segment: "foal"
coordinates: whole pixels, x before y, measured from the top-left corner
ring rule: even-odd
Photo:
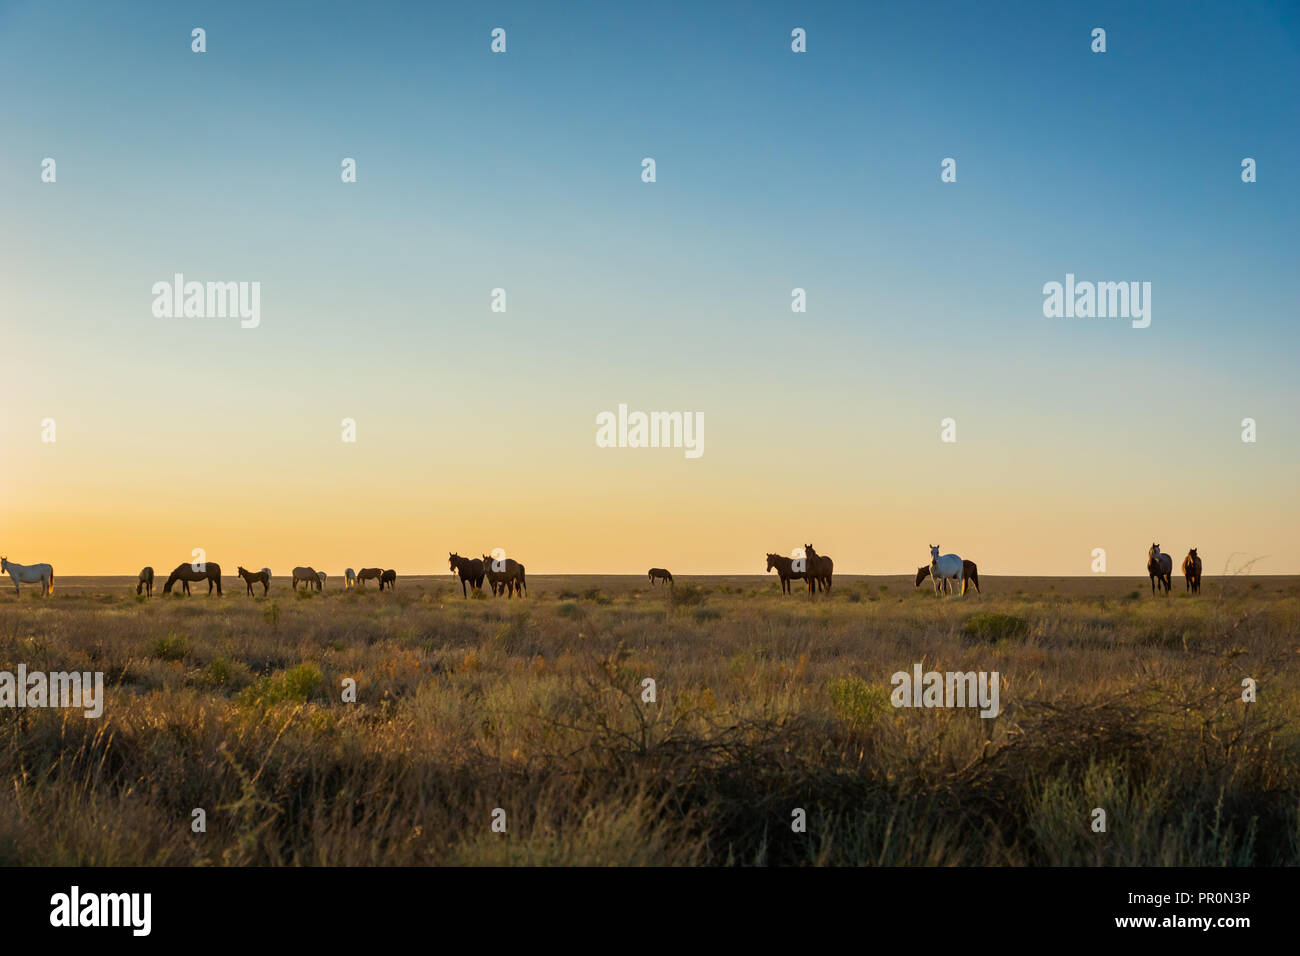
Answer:
[[[264,597],[269,590],[270,576],[269,571],[265,568],[258,572],[251,572],[239,565],[238,570],[239,576],[245,580],[247,588],[247,592],[250,596],[254,595],[253,584],[260,583],[264,586]]]

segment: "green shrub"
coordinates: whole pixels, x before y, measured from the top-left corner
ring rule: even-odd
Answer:
[[[158,659],[170,661],[181,661],[188,655],[189,651],[188,641],[184,635],[173,632],[169,632],[166,636],[159,638],[152,647],[151,656]]]
[[[994,642],[999,640],[1021,637],[1028,633],[1029,627],[1026,621],[1013,615],[998,613],[981,613],[968,618],[963,627],[963,631],[966,636],[975,640]]]
[[[284,702],[306,702],[319,690],[322,680],[322,675],[319,669],[310,664],[304,663],[290,669],[262,679],[245,690],[241,698],[241,703],[268,706]]]
[[[874,686],[857,676],[830,680],[827,686],[836,718],[852,727],[869,725],[889,710],[891,706],[888,692],[884,688]]]

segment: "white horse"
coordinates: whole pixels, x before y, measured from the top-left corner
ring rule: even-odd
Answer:
[[[52,566],[48,564],[37,564],[28,566],[10,562],[5,557],[0,557],[0,570],[10,575],[15,587],[15,595],[19,594],[19,582],[26,583],[33,583],[40,582],[42,595],[52,595],[54,578]]]
[[[320,590],[324,591],[327,576],[326,572],[316,572],[319,579]]]
[[[953,578],[955,591],[957,581],[961,581],[963,574],[963,560],[956,554],[939,555],[939,546],[933,544],[930,548],[932,558],[930,569],[936,595],[940,593],[941,586],[946,590],[946,581]]]
[[[345,589],[349,589],[356,586],[356,575],[354,569],[348,567],[345,571]]]
[[[270,584],[272,575],[270,569],[266,567],[260,570],[266,575],[266,581],[268,591]]]

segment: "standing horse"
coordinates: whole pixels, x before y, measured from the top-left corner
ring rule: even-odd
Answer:
[[[395,588],[396,575],[395,571],[390,569],[383,572],[380,578],[379,588],[382,593],[384,589],[386,583],[391,591]]]
[[[673,585],[673,578],[671,574],[667,569],[659,568],[651,568],[648,572],[649,583],[653,587],[657,580],[662,581],[666,584]]]
[[[152,596],[152,589],[154,577],[154,569],[150,566],[146,566],[140,572],[138,576],[137,591],[137,596],[147,589],[148,598]]]
[[[963,560],[962,583],[962,594],[964,594],[968,583],[972,584],[980,594],[977,567],[973,561]],[[918,567],[914,587],[919,587],[923,581],[931,576],[930,565]],[[945,591],[948,586],[945,579],[944,584]]]
[[[350,589],[356,586],[357,580],[355,571],[351,568],[347,568],[345,571],[345,590]]]
[[[939,555],[939,546],[931,545],[930,549],[932,558],[930,568],[936,595],[940,593],[941,585],[946,592],[948,579],[952,579],[955,583],[962,576],[964,565],[962,559],[955,554]]]
[[[507,593],[509,597],[513,597],[517,590],[522,598],[526,589],[525,582],[525,569],[523,565],[512,558],[505,558],[501,560],[504,569],[498,572],[494,566],[496,562],[488,555],[483,555],[482,561],[485,575],[490,582],[494,594]]]
[[[209,597],[215,585],[218,596],[222,596],[221,571],[220,566],[213,562],[208,562],[203,566],[203,570],[195,570],[193,565],[187,562],[180,565],[172,572],[164,586],[163,593],[170,594],[174,585],[178,581],[182,582],[183,590],[186,595],[190,594],[189,582],[207,580],[209,584]]]
[[[1153,543],[1149,549],[1147,567],[1151,582],[1152,594],[1156,594],[1158,586],[1163,586],[1166,596],[1171,591],[1172,559],[1170,555],[1162,553],[1157,543]]]
[[[793,571],[793,559],[779,554],[768,553],[766,570],[771,571],[775,569],[780,580],[782,594],[790,593],[791,586],[789,582],[796,579],[808,579],[808,571]]]
[[[807,563],[808,573],[809,592],[811,597],[815,586],[819,587],[828,593],[831,587],[833,568],[833,562],[830,557],[817,554],[811,544],[805,544],[804,549]]]
[[[1191,548],[1182,565],[1182,570],[1185,576],[1186,584],[1186,590],[1196,593],[1200,592],[1202,568],[1202,561],[1198,556],[1196,548]]]
[[[459,574],[463,597],[468,597],[466,586],[467,582],[476,591],[481,590],[485,574],[483,561],[479,559],[464,558],[455,553],[449,553],[449,569],[453,572]]]
[[[245,580],[247,588],[247,592],[249,596],[254,596],[253,583],[261,583],[264,588],[264,596],[269,591],[270,575],[269,570],[264,568],[259,572],[252,572],[248,571],[240,565],[237,570],[238,575]]]
[[[54,577],[51,565],[46,563],[27,566],[8,561],[6,557],[0,557],[0,569],[11,576],[15,589],[15,595],[19,594],[19,582],[26,583],[41,582],[41,592],[43,596],[52,595]]]
[[[316,571],[309,566],[298,566],[293,569],[292,574],[292,588],[296,592],[297,585],[300,581],[306,585],[307,590],[320,586],[320,580]]]
[[[363,586],[365,581],[370,580],[378,580],[382,577],[383,569],[377,568],[363,568],[357,575],[356,581],[358,586]]]

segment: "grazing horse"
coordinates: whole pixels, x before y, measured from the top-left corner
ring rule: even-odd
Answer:
[[[356,580],[357,586],[363,586],[365,581],[370,580],[378,580],[382,577],[383,569],[379,568],[363,568],[357,575]]]
[[[794,571],[792,565],[794,559],[778,554],[768,553],[766,571],[776,569],[780,582],[782,593],[790,593],[790,581],[796,579],[808,579],[808,571]]]
[[[395,571],[390,569],[383,572],[380,578],[379,588],[382,593],[384,589],[386,583],[391,590],[395,588],[396,575]]]
[[[1162,553],[1157,543],[1153,543],[1149,549],[1147,567],[1151,582],[1152,594],[1156,594],[1158,586],[1163,586],[1166,596],[1171,591],[1172,559],[1170,555]]]
[[[357,580],[355,571],[351,568],[347,568],[345,571],[345,590],[350,589],[356,586]]]
[[[297,585],[300,581],[305,584],[308,591],[314,587],[320,588],[320,579],[316,571],[309,566],[298,566],[293,569],[292,574],[292,588],[296,592]]]
[[[651,568],[648,572],[649,585],[653,586],[657,579],[667,584],[673,584],[673,578],[671,574],[668,570],[661,568]]]
[[[930,569],[936,595],[940,594],[941,586],[946,592],[948,579],[952,579],[954,582],[962,576],[964,565],[962,559],[955,554],[939,555],[939,546],[931,545],[930,550],[932,559]]]
[[[30,566],[9,562],[5,557],[0,557],[0,569],[11,576],[15,590],[15,595],[19,594],[19,582],[26,583],[41,582],[41,592],[43,596],[52,595],[54,577],[51,565],[46,563],[30,565]]]
[[[485,575],[491,584],[494,595],[508,592],[508,597],[513,597],[517,589],[521,598],[526,590],[525,581],[525,567],[513,558],[504,558],[501,563],[505,566],[503,571],[494,570],[494,562],[490,555],[483,555],[482,561]]]
[[[967,560],[963,560],[962,583],[962,594],[964,595],[968,582],[973,585],[978,593],[980,593],[977,568],[974,562]],[[919,587],[924,580],[931,576],[930,565],[918,567],[914,587]],[[946,579],[943,586],[947,589]]]
[[[137,596],[147,589],[147,595],[151,598],[154,575],[154,569],[150,566],[146,566],[140,572],[138,576],[137,591]]]
[[[319,581],[319,589],[323,591],[324,590],[327,578],[327,574],[324,572],[317,572],[317,576]]]
[[[806,557],[808,572],[808,582],[810,597],[816,586],[829,593],[831,588],[833,568],[833,562],[830,557],[817,554],[811,544],[805,544],[804,549]]]
[[[449,553],[449,569],[453,572],[459,574],[463,597],[467,597],[466,582],[475,590],[481,590],[485,574],[483,561],[479,559],[464,558],[455,553]]]
[[[1186,580],[1186,589],[1194,593],[1200,593],[1202,566],[1202,561],[1198,555],[1196,548],[1191,548],[1182,565],[1182,569]]]
[[[259,572],[251,572],[239,565],[237,572],[246,582],[248,595],[254,596],[253,583],[261,583],[264,588],[264,595],[268,592],[270,581],[270,574],[268,569],[264,568]]]
[[[208,580],[210,596],[215,585],[218,596],[222,596],[221,571],[220,566],[213,562],[207,562],[202,570],[195,570],[191,563],[186,562],[181,564],[172,572],[164,586],[163,593],[168,595],[177,581],[182,583],[183,590],[186,595],[190,594],[189,582]]]

